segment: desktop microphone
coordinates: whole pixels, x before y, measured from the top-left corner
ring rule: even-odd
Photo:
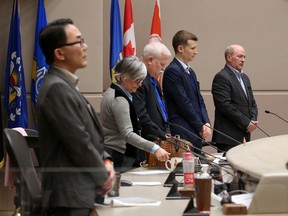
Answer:
[[[224,166],[225,167],[223,167],[216,163],[208,160],[204,157],[201,155],[187,149],[184,149],[186,148],[181,146],[177,143],[173,142],[169,140],[166,140],[166,142],[168,142],[177,147],[186,150],[186,151],[191,153],[195,156],[196,156],[205,161],[212,167],[217,167],[220,171],[221,169],[223,170],[227,173],[225,174],[229,174],[239,180],[245,181],[244,180],[242,177],[242,176],[235,175],[235,174],[231,172],[232,171]],[[223,205],[225,203],[232,203],[231,198],[229,194],[225,189],[221,194],[221,202],[219,202]],[[225,183],[222,177],[223,176],[216,176],[210,173],[212,178],[223,183],[223,184]],[[184,142],[180,140],[178,140],[181,142]],[[226,186],[224,185],[223,185],[224,187]]]
[[[217,150],[217,152],[221,152],[226,153],[226,151],[223,151],[217,148],[217,147],[206,141],[203,138],[188,130],[184,127],[178,124],[169,122],[165,122],[171,126],[175,126],[185,131],[190,134],[199,139],[206,144],[213,148]],[[200,151],[204,151],[200,149],[193,146],[196,149]],[[215,159],[215,156],[211,156],[214,157]],[[235,141],[239,142],[236,140],[235,140]],[[209,128],[211,128],[210,126]],[[227,134],[226,136],[228,136]],[[231,139],[233,139],[232,137]],[[242,144],[241,142],[240,144]],[[205,151],[204,153],[206,153]]]
[[[220,166],[219,164],[208,160],[204,157],[203,156],[196,153],[192,151],[188,151],[191,152],[195,157],[195,155],[199,157],[201,159],[205,161],[210,165],[213,167],[213,165],[219,169],[221,169],[226,172],[226,173],[231,175],[236,178],[239,179],[243,180],[243,178],[234,174],[235,173],[231,173],[231,170],[226,168],[227,167]],[[196,137],[203,140],[203,139],[198,136],[185,128],[182,126],[181,125],[169,122],[166,123],[173,126],[176,126]],[[211,127],[206,125],[208,127],[217,132],[222,134],[228,138],[229,138],[234,141],[240,144],[242,144],[242,143],[235,139],[227,135],[222,132]],[[197,148],[193,146],[195,149],[199,150],[208,155],[212,155],[202,150],[198,149]],[[172,143],[175,147],[176,145],[183,149],[183,147],[178,145],[177,143]],[[216,158],[213,154],[212,157]],[[222,151],[225,152],[226,154],[226,151]],[[168,141],[167,139],[166,141]],[[181,143],[181,140],[180,141]]]
[[[206,126],[212,130],[220,134],[233,141],[237,143],[238,144],[243,144],[243,143],[226,134],[208,125],[204,125]]]
[[[214,158],[216,158],[215,156],[207,152],[206,152],[203,150],[193,145],[193,144],[192,142],[193,148],[194,149],[195,149],[199,151],[200,152],[202,152]],[[162,140],[170,143],[171,141],[169,142],[166,137],[160,136],[157,138],[160,140]],[[184,146],[184,150],[188,152],[190,152],[190,150],[185,148]],[[201,139],[201,138],[194,134],[194,136],[195,136],[200,139]],[[179,139],[179,141],[177,138],[177,141],[183,142]],[[179,147],[175,145],[173,146],[176,146],[179,150]],[[200,154],[194,153],[198,155]]]
[[[252,124],[256,126],[256,128],[257,128],[268,137],[269,137],[271,136],[267,133],[256,124],[251,121],[250,121]]]
[[[166,139],[165,141],[173,145],[178,148],[180,148],[186,151],[191,153],[195,156],[198,157],[213,167],[213,166],[223,170],[228,174],[230,174],[234,177],[238,178],[242,179],[241,178],[233,173],[231,173],[231,170],[226,168],[227,167],[223,167],[216,163],[207,159],[207,158],[200,154],[196,153],[193,151],[182,146],[177,143]],[[203,153],[213,156],[214,158],[216,157],[202,150]],[[183,142],[182,140],[178,140],[179,142]],[[160,140],[162,140],[163,139],[157,138]],[[214,176],[212,175],[211,175],[212,177]],[[220,180],[218,179],[217,179],[215,180]],[[193,147],[194,149],[194,146]]]
[[[161,139],[160,137],[156,137],[153,139],[163,140],[177,147],[178,148],[184,149],[184,150],[193,154],[193,155],[198,157],[206,162],[211,166],[211,171],[214,167],[214,171],[215,173],[215,168],[222,170],[226,172],[226,174],[228,174],[239,180],[245,181],[245,178],[242,177],[231,172],[231,169],[228,168],[224,166],[220,166],[220,165],[212,161],[207,160],[205,157],[190,150],[182,146],[177,143],[166,139]],[[221,202],[220,202],[222,205],[226,203],[232,203],[230,195],[225,188],[222,192],[221,195]],[[216,180],[223,183],[224,184],[223,187],[226,187],[224,183],[228,183],[230,182],[225,182],[221,175],[219,179],[219,173],[218,175],[214,175],[211,173],[210,172],[211,177]],[[175,173],[172,174],[173,176],[175,182]],[[167,182],[171,179],[167,178]],[[169,183],[169,187],[171,183],[171,180]],[[178,141],[182,142],[184,141],[180,140]],[[204,153],[206,152],[202,150]],[[176,171],[171,171],[174,172]]]
[[[267,110],[265,110],[266,115],[267,114],[271,114],[276,116],[285,122],[288,123],[288,121],[283,118],[277,114],[269,111]]]
[[[256,126],[256,128],[257,128],[268,137],[269,137],[271,136],[267,133],[256,124],[251,121],[252,120],[247,117],[248,116],[243,115],[245,118],[249,120],[252,124]]]

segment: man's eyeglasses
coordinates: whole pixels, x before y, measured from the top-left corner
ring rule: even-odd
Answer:
[[[80,44],[81,47],[83,47],[85,42],[83,37],[82,39],[81,37],[80,41],[73,42],[71,43],[67,43],[59,45],[57,48],[60,48],[66,46],[71,46],[76,44]]]

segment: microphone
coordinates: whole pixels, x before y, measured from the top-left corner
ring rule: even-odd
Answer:
[[[168,141],[166,137],[164,136],[160,136],[156,137],[151,135],[148,135],[147,138],[152,140],[156,140],[165,141],[171,143],[171,141]],[[199,151],[200,153],[201,151],[210,156],[214,158],[218,158],[213,155],[201,149],[196,147],[196,146],[193,145],[193,148]],[[192,133],[192,134],[206,143],[203,139]],[[190,152],[190,150],[185,148],[184,149],[185,151]],[[181,149],[180,145],[179,147],[175,145],[173,145],[177,147],[178,150],[180,146]],[[194,153],[198,155],[200,154]],[[179,141],[181,142],[180,139]],[[207,143],[208,145],[208,142]]]
[[[233,141],[239,144],[241,144],[243,143],[226,134],[210,126],[206,125],[207,127],[216,132],[220,134]]]
[[[251,121],[247,116],[243,115],[245,118],[249,120],[252,124],[256,126],[256,128],[257,128],[268,137],[269,137],[271,136],[267,133],[256,124]]]
[[[277,114],[269,111],[267,110],[265,110],[266,115],[267,114],[271,114],[276,116],[285,122],[288,123],[288,121],[283,118]]]
[[[232,176],[237,178],[243,181],[246,179],[244,178],[243,180],[242,176],[238,176],[233,173],[231,173],[231,169],[228,169],[228,168],[224,166],[224,167],[219,165],[219,164],[212,161],[207,160],[206,158],[201,155],[198,154],[192,151],[185,149],[181,146],[180,146],[176,143],[166,140],[168,142],[179,148],[181,148],[187,151],[192,153],[193,155],[198,157],[206,162],[213,167],[213,165],[219,169],[221,169],[227,173],[228,174],[232,175]],[[176,126],[196,137],[203,140],[203,139],[198,136],[185,128],[182,126],[181,125],[169,122],[166,123],[173,126]],[[215,129],[209,126],[207,127],[212,128],[210,129],[214,130],[219,133],[222,133],[225,137],[225,135],[232,140],[240,144],[242,144],[242,143],[235,139],[223,133],[222,132]],[[208,153],[202,150],[198,149],[206,154],[210,155],[215,158],[216,158],[215,156]],[[197,148],[193,146],[193,148]],[[181,140],[178,141],[182,142]],[[223,179],[222,180],[223,182]]]
[[[256,126],[256,128],[257,128],[262,132],[268,137],[269,137],[271,136],[267,133],[256,124],[251,121],[250,121],[252,124]]]
[[[216,167],[220,170],[222,170],[226,172],[226,174],[229,174],[234,177],[240,180],[244,181],[243,177],[241,176],[236,175],[230,171],[232,170],[228,168],[224,166],[225,167],[223,167],[216,163],[212,161],[207,160],[205,157],[192,151],[189,149],[187,149],[179,144],[166,139],[166,143],[167,142],[177,147],[178,148],[184,149],[184,150],[193,154],[193,155],[198,157],[206,162],[212,167],[211,170]],[[230,195],[229,194],[226,189],[225,190],[221,192],[224,194],[221,194],[221,202],[219,202],[223,205],[225,203],[230,203],[231,201]],[[222,177],[223,176],[217,176],[213,175],[210,173],[212,178],[223,183],[223,184],[225,183]],[[173,172],[172,176],[173,175],[172,179],[169,179],[170,180],[169,185],[170,186],[172,182],[178,180],[175,180],[175,171],[171,171]],[[163,140],[159,138],[158,138],[158,140]],[[184,141],[180,140],[178,141],[182,142]],[[223,187],[227,187],[224,185],[223,185]],[[167,182],[168,180],[168,179],[166,180]],[[169,178],[170,174],[168,177]],[[174,177],[174,180],[173,179]]]
[[[200,154],[194,152],[189,149],[186,148],[180,145],[179,144],[172,141],[166,139],[165,141],[177,147],[178,148],[180,148],[186,151],[186,152],[190,152],[191,153],[195,156],[198,157],[209,164],[210,165],[215,167],[216,166],[218,168],[223,170],[228,174],[232,175],[234,177],[242,179],[240,178],[242,177],[237,176],[233,173],[231,173],[231,170],[225,167],[223,167],[216,163],[212,161],[209,161],[207,158]],[[216,157],[208,153],[206,154],[208,154],[214,157],[214,158]],[[181,140],[179,140],[179,142],[184,142]],[[205,153],[207,152],[203,152]],[[160,141],[160,138],[159,139]],[[194,149],[194,146],[193,147]]]
[[[190,134],[199,139],[206,144],[217,150],[218,152],[222,152],[226,153],[226,151],[223,151],[217,148],[217,147],[206,141],[201,137],[188,130],[184,127],[178,124],[173,123],[169,122],[165,122],[171,126],[175,126],[185,131]],[[192,147],[194,148],[201,152],[202,150],[205,154],[206,152],[201,149],[198,148],[194,146]],[[211,155],[209,156],[211,156],[215,158],[215,156]],[[240,141],[234,140],[238,142]],[[207,153],[208,155],[210,154],[208,153]],[[211,128],[210,126],[209,128]],[[228,136],[227,134],[226,136]],[[233,139],[232,137],[231,139]],[[241,142],[240,144],[242,144]]]

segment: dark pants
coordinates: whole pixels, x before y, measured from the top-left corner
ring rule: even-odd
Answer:
[[[132,169],[133,167],[134,161],[135,163],[135,158],[130,157],[126,156],[126,155],[114,150],[109,148],[105,148],[105,151],[109,154],[110,154],[113,160],[114,166],[115,171],[118,172],[122,173]]]

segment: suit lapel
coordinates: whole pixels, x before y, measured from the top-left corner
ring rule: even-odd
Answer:
[[[151,80],[151,76],[148,74],[146,78],[147,79],[147,83],[149,91],[151,91],[154,93],[152,94],[151,94],[153,98],[153,101],[155,101],[156,106],[158,110],[162,117],[163,121],[165,121],[165,119],[161,110],[161,107],[157,98],[156,92],[155,92],[153,84]],[[161,90],[160,87],[159,83],[157,81],[157,89],[159,93],[160,97],[164,98],[163,97],[163,95]]]
[[[90,103],[88,101],[81,93],[76,90],[76,91],[78,94],[82,99],[85,104],[85,106],[93,120],[94,123],[96,127],[100,129],[101,133],[102,131],[102,126],[101,128],[100,123],[98,119],[97,115],[94,110]]]
[[[71,88],[71,91],[75,91],[73,92],[82,100],[85,105],[85,106],[89,113],[92,118],[93,121],[96,127],[96,129],[100,130],[101,134],[102,132],[102,128],[96,114],[94,110],[90,104],[86,99],[74,86],[67,78],[64,74],[60,73],[57,68],[51,68],[49,72],[51,74],[58,76],[62,79],[66,81]]]
[[[181,70],[180,69],[181,75],[182,76],[183,76],[185,82],[188,82],[188,85],[191,86],[195,93],[196,95],[197,91],[197,81],[195,76],[193,77],[189,77],[192,76],[188,74],[185,69],[177,59],[175,57],[174,61],[178,66]],[[192,83],[192,79],[194,80]]]
[[[247,98],[246,95],[238,79],[232,70],[226,65],[225,66],[226,71],[228,71],[228,74],[229,72],[231,78],[239,89],[241,90],[239,91],[243,94],[241,94],[243,97],[244,98],[248,101],[248,97],[247,99],[248,95],[247,86],[246,80],[245,82],[243,78],[242,80],[243,80],[247,95]]]

